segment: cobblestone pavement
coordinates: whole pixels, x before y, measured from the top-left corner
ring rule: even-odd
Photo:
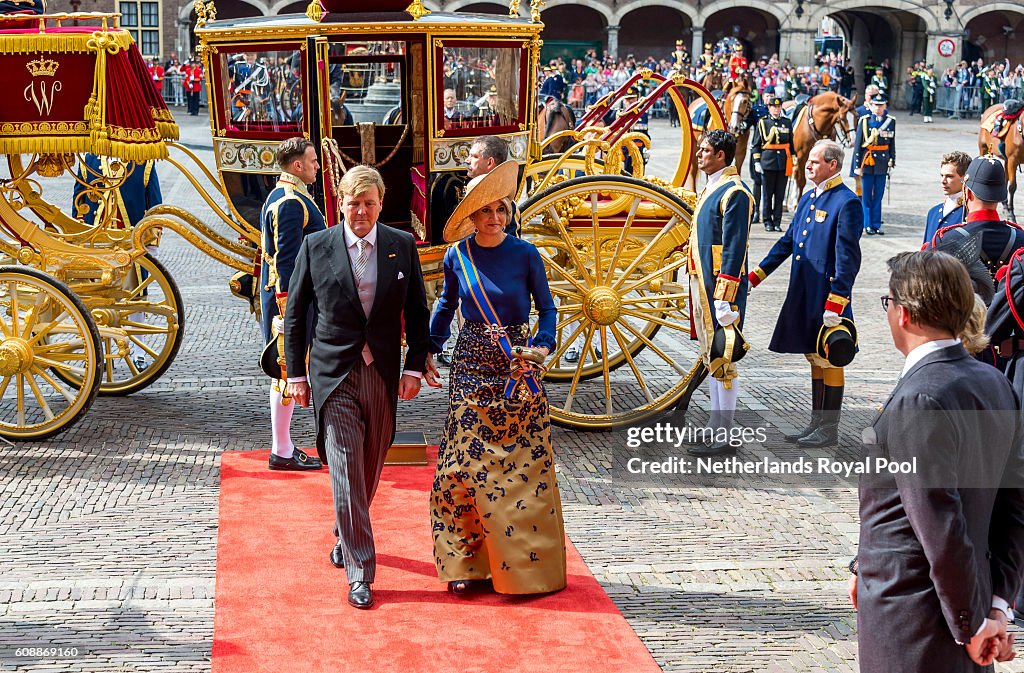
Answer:
[[[0,671],[203,671],[209,668],[213,624],[219,456],[224,450],[256,450],[268,447],[266,408],[269,386],[254,364],[260,346],[257,325],[225,287],[229,272],[175,236],[167,235],[158,255],[179,283],[187,308],[184,346],[170,370],[152,387],[126,398],[101,397],[80,423],[55,440],[0,447],[3,501],[0,523]],[[855,615],[845,598],[846,564],[854,552],[858,525],[856,492],[850,487],[740,489],[699,487],[658,476],[641,481],[616,478],[624,472],[621,434],[554,431],[568,532],[589,566],[665,671],[851,671],[856,669]],[[884,400],[902,363],[889,338],[878,298],[886,292],[885,260],[894,253],[919,246],[925,208],[938,201],[937,158],[950,149],[974,150],[974,124],[940,120],[928,127],[900,115],[899,163],[894,176],[892,203],[885,206],[886,236],[863,240],[864,264],[854,292],[862,351],[848,372],[843,455],[854,456],[853,442]],[[809,403],[808,368],[802,359],[771,354],[765,348],[787,285],[784,269],[752,294],[746,332],[754,347],[742,366],[741,408],[747,425],[790,411],[798,423]],[[399,429],[421,430],[436,442],[445,393],[427,390],[416,403],[401,403]],[[212,215],[184,180],[167,167],[161,173],[165,199],[212,222]],[[185,142],[212,165],[208,121],[181,116]],[[670,175],[674,143],[667,125],[655,121],[655,174]],[[742,450],[743,457],[797,457],[801,454],[772,438]],[[60,659],[14,657],[18,647],[76,647],[79,656]],[[755,262],[767,251],[774,238],[755,225],[750,255]],[[311,416],[299,413],[296,439],[308,447],[312,441]],[[706,410],[707,395],[698,392],[693,406]],[[833,450],[810,452],[812,459],[837,454]]]

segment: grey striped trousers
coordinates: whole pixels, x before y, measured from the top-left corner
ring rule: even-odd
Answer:
[[[329,466],[339,539],[344,549],[345,568],[349,584],[359,581],[373,583],[375,576],[376,562],[369,508],[376,491],[395,425],[395,420],[385,384],[376,366],[367,366],[360,357],[350,373],[323,404],[325,444]]]

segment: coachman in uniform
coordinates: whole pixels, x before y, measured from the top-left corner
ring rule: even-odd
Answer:
[[[803,195],[799,202],[791,225],[762,261],[748,276],[751,287],[755,287],[792,255],[792,262],[788,291],[769,348],[772,352],[804,354],[811,366],[812,406],[811,422],[803,430],[785,437],[787,441],[806,447],[823,447],[837,443],[844,388],[844,367],[854,356],[856,339],[851,302],[853,285],[860,268],[861,254],[859,243],[863,228],[861,208],[855,193],[842,183],[843,148],[832,140],[819,140],[808,157],[806,171],[815,188]]]
[[[762,175],[762,194],[761,199],[764,227],[766,231],[782,231],[781,225],[786,186],[793,169],[793,155],[795,151],[791,121],[782,115],[782,100],[774,96],[768,103],[768,116],[762,119],[756,124],[752,145],[756,172]]]
[[[968,237],[979,234],[981,241],[980,258],[994,279],[1001,268],[1008,263],[1013,254],[1024,245],[1024,232],[1019,225],[1005,221],[998,214],[998,204],[1007,198],[1007,180],[1002,162],[992,154],[974,158],[970,164],[964,179],[964,197],[967,213],[964,222],[940,229],[926,247],[938,247],[943,240],[952,237]]]
[[[855,152],[851,168],[851,176],[860,176],[862,187],[862,202],[864,227],[868,235],[882,235],[882,202],[888,176],[891,169],[895,167],[896,154],[895,149],[896,120],[887,114],[887,99],[884,93],[880,93],[874,97],[869,106],[871,113],[858,121],[855,142]]]
[[[695,208],[689,243],[690,258],[688,262],[692,318],[700,346],[702,358],[711,375],[710,390],[712,419],[711,426],[716,431],[730,428],[739,388],[734,358],[718,359],[711,354],[721,331],[740,331],[745,312],[747,289],[746,265],[749,230],[753,213],[752,196],[733,166],[736,138],[725,130],[712,130],[703,137],[697,152],[698,167],[708,176],[708,182]],[[690,454],[700,456],[732,455],[736,449],[720,440],[707,445],[689,449]]]
[[[265,371],[284,353],[281,320],[285,313],[289,284],[301,244],[306,236],[326,229],[324,218],[305,187],[314,181],[319,167],[315,145],[303,138],[291,138],[282,142],[276,155],[282,172],[275,188],[268,196],[261,212],[261,240],[263,253],[261,271],[262,286],[261,297],[263,337],[268,345],[261,360]],[[321,462],[295,447],[290,438],[290,427],[294,404],[291,399],[283,395],[287,372],[280,368],[271,372],[275,380],[271,390],[271,419],[273,442],[269,465],[272,470],[304,470],[321,468]]]

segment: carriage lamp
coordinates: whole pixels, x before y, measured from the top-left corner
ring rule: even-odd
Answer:
[[[953,8],[954,0],[944,0],[946,6],[944,12],[944,19],[949,20],[953,13]]]
[[[804,12],[803,4],[805,0],[796,0],[796,4],[795,15],[799,18],[803,16]]]

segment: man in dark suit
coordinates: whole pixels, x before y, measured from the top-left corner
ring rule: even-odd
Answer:
[[[879,458],[911,466],[894,474],[884,468],[860,476],[860,535],[858,556],[851,565],[850,597],[858,611],[859,656],[861,673],[897,671],[978,672],[993,661],[1013,658],[1012,640],[1005,635],[1009,612],[1006,599],[1016,597],[1024,556],[1024,465],[1019,400],[999,371],[970,357],[959,340],[974,307],[974,295],[969,275],[959,260],[936,250],[900,254],[888,261],[891,273],[888,296],[882,298],[895,347],[907,357],[901,377],[874,424],[864,432],[864,457],[871,466]]]
[[[378,223],[385,188],[379,173],[370,167],[357,166],[349,170],[341,182],[343,224],[305,239],[298,253],[290,285],[285,324],[286,364],[289,377],[288,391],[301,406],[308,406],[312,396],[317,420],[317,446],[323,461],[329,464],[339,540],[330,555],[332,563],[346,569],[349,585],[348,603],[363,610],[374,605],[370,586],[375,580],[376,562],[369,511],[388,449],[394,437],[397,399],[410,400],[418,394],[429,345],[429,316],[415,239],[409,234]],[[312,335],[307,334],[306,311],[315,305],[318,317]],[[408,347],[404,373],[401,368],[403,322]],[[311,335],[308,371],[304,344]]]

